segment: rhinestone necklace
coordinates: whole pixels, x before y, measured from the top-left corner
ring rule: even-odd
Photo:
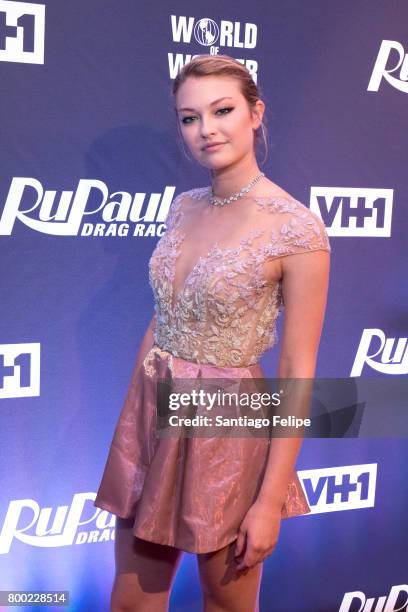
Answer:
[[[251,181],[248,185],[243,188],[238,192],[227,198],[217,198],[214,194],[212,186],[211,191],[210,204],[222,206],[229,203],[242,197],[258,182],[261,177],[266,175],[262,172]]]

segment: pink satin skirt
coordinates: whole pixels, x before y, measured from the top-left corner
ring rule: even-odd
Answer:
[[[270,440],[265,437],[159,437],[156,430],[157,418],[157,379],[218,378],[265,378],[260,365],[256,364],[245,367],[220,367],[184,360],[153,345],[139,368],[134,368],[125,401],[119,417],[94,505],[121,517],[134,519],[133,534],[141,539],[172,546],[187,552],[204,553],[218,550],[236,539],[241,521],[256,499],[267,463]],[[286,500],[282,508],[282,518],[297,516],[311,511],[295,470],[288,485]]]

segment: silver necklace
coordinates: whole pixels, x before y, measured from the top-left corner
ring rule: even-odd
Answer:
[[[219,198],[214,195],[213,189],[211,186],[211,191],[210,204],[222,206],[229,203],[242,197],[258,182],[261,177],[266,175],[262,172],[251,181],[248,185],[243,188],[238,192],[227,198]]]

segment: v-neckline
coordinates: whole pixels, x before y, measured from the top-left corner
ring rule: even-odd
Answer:
[[[242,243],[250,239],[260,235],[266,231],[266,229],[254,228],[246,235],[241,238],[237,246],[220,248],[219,241],[215,241],[204,255],[199,256],[184,279],[176,294],[174,284],[176,272],[176,267],[180,254],[180,248],[188,235],[179,228],[180,222],[184,215],[180,210],[180,217],[175,227],[170,230],[170,233],[175,233],[177,237],[177,244],[171,246],[177,250],[171,259],[171,278],[170,287],[169,306],[171,314],[175,313],[189,280],[195,272],[199,265],[209,260],[215,253],[221,254],[236,250],[241,247]],[[267,201],[272,202],[283,200],[286,202],[292,202],[297,201],[294,197],[274,196],[245,196],[254,200],[260,206]],[[202,192],[204,196],[211,192],[211,187],[209,186]]]
[[[219,241],[214,242],[205,254],[198,257],[190,270],[184,279],[177,294],[174,289],[174,283],[177,261],[180,254],[180,246],[184,243],[186,236],[186,232],[182,232],[178,228],[174,228],[172,231],[178,233],[176,252],[171,259],[171,274],[170,293],[169,300],[171,313],[174,313],[186,288],[188,281],[201,263],[208,261],[215,253],[219,254],[223,254],[231,251],[235,251],[241,247],[242,243],[258,236],[265,232],[265,229],[253,228],[247,235],[240,239],[239,243],[235,246],[231,246],[220,248],[219,245]]]
[[[174,313],[180,300],[182,295],[184,292],[188,281],[198,267],[199,263],[208,259],[211,253],[218,249],[218,242],[215,242],[212,246],[204,255],[200,255],[196,260],[181,284],[179,289],[176,294],[174,283],[176,272],[176,267],[180,254],[180,246],[184,243],[186,236],[186,232],[182,232],[176,228],[175,231],[179,231],[179,240],[176,248],[176,252],[173,258],[171,258],[172,272],[171,277],[170,302],[170,308],[172,313]]]

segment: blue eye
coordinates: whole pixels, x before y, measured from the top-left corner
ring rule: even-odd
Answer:
[[[233,107],[227,107],[220,109],[216,112],[227,111],[227,113],[221,113],[223,114],[227,114],[233,110]]]
[[[217,110],[216,113],[221,113],[221,115],[228,114],[235,108],[233,107],[226,107]],[[196,117],[192,116],[186,116],[181,119],[181,122],[186,125],[188,125],[192,122],[189,120],[192,120]]]

